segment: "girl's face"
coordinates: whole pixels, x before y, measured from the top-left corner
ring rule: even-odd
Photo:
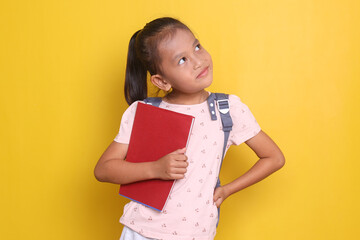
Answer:
[[[157,77],[165,84],[160,88],[167,91],[172,87],[174,92],[180,93],[191,94],[200,92],[211,85],[213,78],[213,66],[210,54],[201,46],[199,42],[190,31],[183,29],[177,29],[174,35],[162,41],[159,45],[158,49],[161,60],[160,66],[161,74],[157,74]]]

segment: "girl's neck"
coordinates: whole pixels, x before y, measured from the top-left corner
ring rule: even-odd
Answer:
[[[173,104],[186,105],[191,105],[203,103],[208,98],[209,94],[206,90],[202,90],[196,93],[181,93],[174,90],[173,91],[166,95],[163,99],[165,102]]]

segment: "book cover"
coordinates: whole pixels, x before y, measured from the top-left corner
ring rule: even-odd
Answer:
[[[194,119],[193,116],[183,114],[139,102],[136,111],[127,154],[126,161],[137,163],[142,162],[156,161],[162,157],[177,150],[186,147],[189,139]],[[134,201],[138,202],[159,211],[163,210],[175,180],[164,181],[166,180],[153,179],[122,185],[120,187],[119,194]]]

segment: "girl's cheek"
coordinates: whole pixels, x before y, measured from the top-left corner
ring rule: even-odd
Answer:
[[[204,56],[211,59],[211,55],[206,51],[204,51],[203,56]]]

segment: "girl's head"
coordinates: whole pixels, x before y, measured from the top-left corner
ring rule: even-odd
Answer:
[[[178,20],[167,17],[156,19],[146,24],[144,28],[138,31],[131,37],[129,45],[125,82],[125,95],[126,99],[129,104],[137,100],[144,100],[147,96],[147,71],[151,75],[150,79],[153,84],[164,91],[171,90],[182,93],[195,93],[200,91],[209,86],[212,81],[212,62],[211,57],[206,50],[201,47],[198,40],[194,36],[190,29],[184,24]]]

